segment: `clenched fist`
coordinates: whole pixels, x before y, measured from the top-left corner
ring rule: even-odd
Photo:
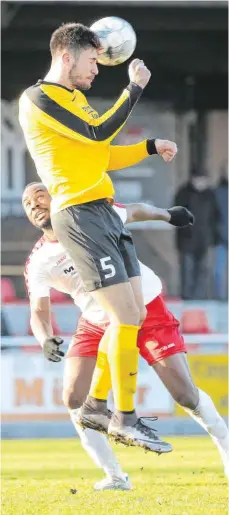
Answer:
[[[166,163],[171,161],[175,156],[177,152],[177,147],[176,143],[172,142],[167,140],[155,139],[155,145],[158,155],[160,155]]]
[[[143,90],[149,81],[151,76],[151,73],[145,65],[143,61],[139,59],[135,59],[130,63],[128,71],[130,80],[132,82],[133,82],[139,86],[140,86]]]

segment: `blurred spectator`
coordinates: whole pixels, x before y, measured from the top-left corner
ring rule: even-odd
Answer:
[[[8,330],[5,318],[2,309],[1,312],[1,336],[9,336],[10,334]]]
[[[216,202],[214,192],[210,187],[207,176],[203,175],[205,174],[194,169],[191,178],[189,182],[181,187],[177,193],[175,199],[175,204],[187,207],[195,215],[195,223],[193,227],[188,227],[184,229],[177,229],[176,234],[176,243],[179,255],[180,265],[180,275],[181,295],[183,299],[207,299],[209,273],[208,266],[209,254],[209,248],[217,243],[217,226],[219,222],[219,213]]]
[[[222,171],[221,177],[218,185],[215,190],[215,194],[217,206],[220,213],[220,221],[218,225],[218,231],[219,239],[218,243],[216,247],[215,262],[214,279],[214,294],[215,298],[222,300],[227,300],[227,270],[228,248],[228,183],[227,168],[225,167]]]

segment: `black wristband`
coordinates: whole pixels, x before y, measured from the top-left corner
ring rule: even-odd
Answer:
[[[128,90],[130,95],[129,94],[130,106],[129,105],[130,110],[131,110],[141,96],[143,92],[143,90],[140,86],[133,82],[130,82],[126,89]]]
[[[157,151],[155,143],[155,139],[147,139],[146,146],[148,154],[151,155],[157,154]]]

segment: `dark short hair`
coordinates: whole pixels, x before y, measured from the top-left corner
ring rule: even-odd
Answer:
[[[45,188],[44,184],[40,181],[34,181],[29,183],[25,186],[25,190],[26,189],[31,186],[36,185],[40,185],[44,187]]]
[[[37,185],[43,187],[43,189],[47,189],[42,182],[38,181],[34,181],[29,183],[25,186],[24,191],[30,187],[34,185]]]
[[[62,25],[54,31],[51,37],[50,44],[50,49],[52,57],[54,56],[57,50],[62,50],[66,48],[70,50],[80,50],[92,47],[96,49],[100,48],[101,44],[99,39],[97,35],[87,27],[82,24],[78,23],[67,23]]]
[[[47,190],[47,189],[42,182],[36,181],[29,183],[25,186],[22,196],[23,199],[25,193],[28,188],[34,185],[35,185],[41,188],[42,189]]]

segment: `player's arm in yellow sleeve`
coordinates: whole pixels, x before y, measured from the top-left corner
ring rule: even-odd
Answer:
[[[123,146],[110,146],[110,159],[107,171],[112,171],[133,166],[140,162],[146,158],[153,154],[157,154],[154,138],[150,140],[145,140],[139,143],[131,145]]]
[[[86,142],[99,142],[113,139],[117,133],[122,127],[128,118],[134,106],[142,94],[142,88],[133,83],[131,83],[124,91],[112,108],[98,118],[94,118],[84,111],[80,107],[74,106],[74,111],[69,109],[63,104],[57,100],[53,100],[52,95],[52,86],[40,85],[33,86],[26,91],[26,95],[35,108],[37,120],[41,123],[69,138],[80,140]]]

